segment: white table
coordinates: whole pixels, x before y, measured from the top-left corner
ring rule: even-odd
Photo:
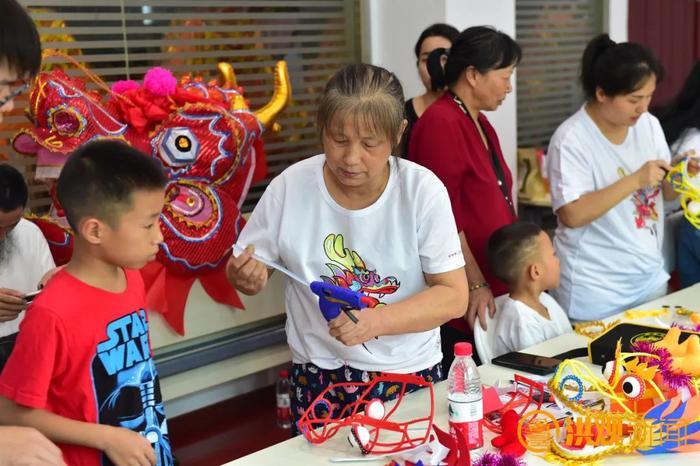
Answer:
[[[329,458],[340,457],[347,458],[352,457],[368,459],[347,444],[346,429],[342,429],[333,438],[320,445],[311,445],[300,436],[280,443],[226,464],[226,466],[269,465],[306,465],[359,464],[382,465],[388,463],[388,458],[378,457],[375,461],[351,463],[331,463]],[[638,465],[662,465],[675,461],[679,464],[700,464],[700,452],[693,453],[653,455],[618,455],[605,458],[602,464],[609,465],[633,464]],[[574,333],[568,333],[534,346],[523,351],[544,356],[552,356],[587,344],[588,339]],[[694,286],[643,305],[638,309],[656,309],[664,305],[681,305],[696,311],[700,305],[700,283]],[[434,420],[438,427],[446,430],[448,425],[446,391],[446,382],[434,384],[435,405]],[[507,380],[512,378],[513,370],[491,365],[484,365],[479,367],[482,383],[493,384],[500,379]],[[429,394],[426,389],[406,396],[402,404],[402,412],[411,417],[413,407],[416,414],[425,412],[419,408],[429,402]],[[542,458],[528,453],[523,459],[529,465],[549,465]],[[494,435],[484,428],[485,444],[490,449],[490,440]],[[652,319],[638,319],[637,323],[658,324]],[[623,316],[614,316],[612,320]]]

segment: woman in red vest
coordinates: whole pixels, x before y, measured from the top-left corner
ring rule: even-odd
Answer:
[[[469,307],[463,319],[456,319],[442,326],[443,368],[451,364],[453,342],[471,339],[477,317],[482,328],[486,329],[486,312],[492,316],[495,311],[493,297],[507,292],[507,286],[493,276],[487,263],[486,246],[490,235],[499,228],[517,219],[512,196],[512,175],[503,157],[498,137],[483,112],[496,110],[512,90],[511,77],[523,54],[517,43],[507,35],[490,27],[479,26],[466,29],[454,40],[444,67],[430,65],[432,83],[447,85],[448,91],[425,111],[415,126],[410,142],[408,158],[432,170],[447,187],[461,241],[470,288]],[[439,50],[428,58],[438,62],[445,59]]]

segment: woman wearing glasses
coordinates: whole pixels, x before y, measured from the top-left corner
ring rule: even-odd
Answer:
[[[38,73],[41,62],[41,46],[37,30],[28,14],[15,0],[3,0],[0,4],[0,123],[2,122],[3,114],[11,111],[14,107],[13,99],[26,90],[28,86],[27,80]]]
[[[27,88],[26,82],[39,72],[41,60],[41,48],[38,33],[32,20],[24,9],[14,0],[0,0],[0,124],[4,113],[11,111],[14,107],[13,99]],[[64,465],[60,450],[49,440],[35,429],[22,427],[2,426],[0,430],[0,464],[21,464],[31,466],[53,466]],[[11,289],[11,284],[3,281],[8,274],[3,269],[4,265],[0,262],[0,277],[4,277],[0,283],[0,316],[12,316],[14,309],[25,307],[24,299]],[[0,200],[5,194],[5,186],[0,185]],[[9,319],[5,317],[0,317],[0,327]],[[5,213],[0,210],[0,221]]]

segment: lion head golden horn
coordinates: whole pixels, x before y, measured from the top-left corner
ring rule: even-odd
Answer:
[[[237,82],[235,74],[233,67],[230,63],[226,62],[219,62],[217,66],[222,84],[224,88],[231,89],[237,87]]]
[[[274,130],[273,125],[280,127],[274,123],[280,114],[289,103],[291,99],[291,87],[286,61],[278,61],[275,67],[275,77],[274,92],[270,101],[262,108],[254,112],[256,116],[260,121],[266,130]]]

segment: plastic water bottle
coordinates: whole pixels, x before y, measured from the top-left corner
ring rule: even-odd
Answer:
[[[453,436],[463,436],[473,459],[475,454],[480,454],[483,446],[483,435],[482,431],[483,413],[482,387],[476,365],[472,358],[472,346],[469,342],[456,343],[454,349],[455,358],[450,368],[448,376],[448,407],[450,431]]]
[[[290,395],[289,374],[288,370],[281,370],[279,373],[279,379],[276,385],[276,407],[277,405],[276,413],[277,425],[282,428],[287,429],[291,429],[291,410]]]

